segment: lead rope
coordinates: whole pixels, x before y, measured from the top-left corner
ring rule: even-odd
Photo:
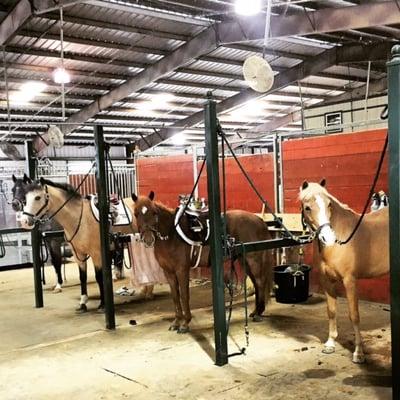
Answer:
[[[388,144],[389,135],[387,131],[385,142],[383,147],[378,165],[372,185],[361,215],[358,221],[353,230],[349,236],[345,241],[335,240],[340,245],[344,245],[348,243],[353,237],[361,223],[364,217],[375,189],[376,184],[379,177]],[[385,106],[380,115],[380,119],[384,120],[388,118],[388,105]]]
[[[347,239],[343,241],[339,240],[335,241],[340,245],[344,245],[348,243],[353,237],[360,225],[366,213],[368,207],[370,203],[370,200],[375,190],[375,187],[380,174],[381,169],[386,152],[387,147],[388,143],[388,135],[387,133],[384,145],[381,153],[380,158],[373,182],[372,186],[371,187],[361,215],[356,224],[353,230]]]
[[[242,173],[257,196],[268,211],[273,217],[275,222],[283,229],[285,235],[289,238],[296,241],[300,244],[304,244],[312,242],[313,238],[311,235],[306,238],[302,238],[295,235],[290,232],[283,223],[281,219],[277,216],[268,203],[263,197],[256,187],[254,183],[249,176],[240,162],[230,144],[227,139],[225,134],[220,124],[218,122],[217,126],[218,132],[221,136],[226,144],[237,164]]]

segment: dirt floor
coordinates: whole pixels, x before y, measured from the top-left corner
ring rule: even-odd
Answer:
[[[68,281],[62,293],[54,294],[47,288],[44,295],[45,309],[35,309],[31,270],[0,272],[0,400],[39,399],[161,399],[259,399],[278,400],[391,399],[390,342],[390,331],[388,306],[361,302],[362,328],[368,362],[362,366],[351,363],[353,336],[345,302],[340,300],[339,317],[339,341],[335,355],[321,354],[321,343],[326,340],[327,324],[324,299],[314,294],[307,303],[300,305],[279,304],[272,300],[263,322],[250,324],[249,346],[245,355],[230,358],[229,366],[219,367],[214,365],[211,295],[210,283],[203,283],[191,288],[191,303],[194,317],[189,334],[181,335],[167,330],[172,317],[172,303],[167,286],[158,287],[155,300],[145,301],[138,295],[127,297],[115,296],[118,328],[112,332],[104,330],[104,315],[96,312],[98,301],[96,283],[89,284],[89,313],[82,315],[75,314],[74,309],[80,300],[77,267],[67,264]],[[239,299],[235,302],[229,338],[229,349],[232,354],[245,345],[243,302]],[[116,290],[128,281],[117,281]],[[48,268],[47,277],[53,279],[52,269]],[[136,320],[137,326],[128,324],[131,319]]]

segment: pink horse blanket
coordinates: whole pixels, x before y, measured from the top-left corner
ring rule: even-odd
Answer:
[[[166,276],[156,260],[153,247],[146,247],[140,240],[137,235],[132,235],[131,240],[131,251],[129,252],[131,259],[131,279],[133,286],[150,285],[165,283],[167,283]]]

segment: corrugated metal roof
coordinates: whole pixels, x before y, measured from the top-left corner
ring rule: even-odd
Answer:
[[[96,101],[104,94],[130,79],[140,79],[141,72],[175,50],[196,34],[207,27],[211,20],[202,17],[208,15],[213,19],[213,10],[227,10],[215,14],[232,16],[232,7],[229,3],[204,0],[202,4],[207,4],[206,10],[201,10],[198,3],[181,2],[165,3],[159,11],[151,7],[138,9],[135,3],[96,0],[90,4],[78,4],[64,9],[64,67],[71,72],[72,82],[66,85],[66,113],[71,115],[86,105]],[[252,55],[261,55],[264,39],[251,42],[227,45],[186,63],[176,71],[166,69],[165,74],[124,99],[116,99],[113,105],[90,120],[105,123],[108,132],[124,135],[122,141],[135,140],[137,133],[148,134],[154,133],[153,128],[165,126],[171,121],[177,121],[201,110],[210,90],[219,103],[248,88],[243,79],[242,70],[243,60]],[[29,119],[49,122],[59,120],[61,113],[60,86],[51,81],[53,70],[60,66],[60,26],[57,11],[35,16],[8,42],[5,55],[10,93],[17,91],[25,81],[33,80],[46,82],[48,86],[42,94],[35,97],[30,106],[12,104],[12,118],[20,120]],[[357,35],[357,31],[312,35],[305,37],[297,36],[268,40],[266,56],[276,74],[283,74],[287,78],[292,68],[334,46],[357,42],[382,44],[382,36],[400,35],[400,31],[393,26],[388,30],[373,31],[377,27],[370,27],[369,32],[361,32],[356,41],[351,38]],[[301,80],[302,96],[310,102],[324,101],[351,89],[365,85],[367,77],[367,63],[362,62],[349,65],[337,65]],[[265,96],[265,113],[257,117],[243,117],[242,129],[251,129],[257,121],[261,123],[267,119],[282,116],[300,104],[299,89],[295,81],[271,95]],[[158,113],[140,110],[140,101],[154,101],[154,95],[172,92],[175,96],[172,101],[158,107]],[[4,131],[5,115],[5,84],[3,79],[0,83],[0,132]],[[91,128],[89,124],[80,128],[68,137],[80,142],[92,137]],[[371,83],[385,77],[385,66],[378,60],[372,66],[370,77]],[[240,123],[238,113],[231,114],[227,112],[220,117],[227,123],[228,132]],[[18,0],[3,0],[0,5],[0,19],[16,4]],[[318,7],[352,5],[343,1],[315,1]],[[192,134],[195,141],[202,140],[202,129],[193,129]],[[288,8],[292,15],[302,9],[292,4]],[[19,132],[36,134],[24,125]],[[312,12],[313,3],[307,2],[307,11]],[[155,5],[147,0],[141,0],[140,4]],[[39,116],[34,115],[43,108]]]

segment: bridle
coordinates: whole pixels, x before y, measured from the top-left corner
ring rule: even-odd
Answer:
[[[49,196],[48,192],[47,185],[44,186],[45,192],[45,202],[41,208],[34,214],[22,210],[22,214],[28,216],[32,218],[35,224],[38,222],[41,223],[48,222],[46,221],[51,219],[51,218],[44,220],[43,218],[47,213],[48,209],[47,211],[46,209],[49,203]],[[26,200],[21,204],[26,205]],[[45,212],[41,215],[39,214],[41,214],[43,210],[45,210]],[[20,201],[22,200],[17,199]]]
[[[169,239],[169,235],[162,235],[158,228],[159,222],[159,217],[157,213],[155,217],[155,222],[154,226],[152,226],[146,225],[144,231],[143,229],[140,233],[140,239],[144,244],[147,247],[154,247],[155,243],[155,242],[157,238],[162,241],[165,241]],[[146,240],[145,237],[149,232],[150,234],[151,240],[149,241]]]

